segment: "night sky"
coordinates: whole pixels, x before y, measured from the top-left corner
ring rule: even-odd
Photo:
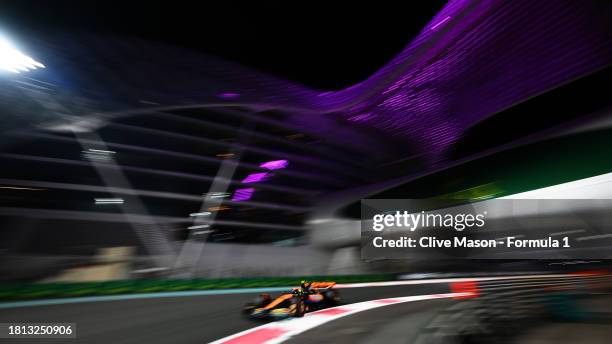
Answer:
[[[20,34],[35,34],[39,32],[69,31],[84,31],[140,38],[184,47],[212,54],[278,76],[321,89],[339,89],[349,86],[366,78],[399,53],[443,5],[445,1],[431,0],[402,2],[394,1],[357,2],[351,1],[315,1],[295,2],[275,0],[257,1],[144,1],[57,0],[51,1],[3,0],[0,11],[0,28]]]

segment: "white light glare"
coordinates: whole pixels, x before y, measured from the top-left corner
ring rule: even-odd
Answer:
[[[196,226],[191,226],[187,228],[190,230],[197,229],[208,228],[211,226],[209,225],[194,225]]]
[[[124,200],[120,198],[95,198],[95,204],[123,204],[124,202]]]
[[[94,149],[87,149],[89,150],[84,150],[81,155],[84,159],[88,160],[109,161],[112,159],[112,154],[116,154],[117,153],[113,151]]]
[[[204,193],[203,196],[206,197],[213,199],[224,198],[226,198],[230,196],[230,194],[225,192],[211,192],[207,193]]]
[[[0,36],[0,70],[18,73],[45,67],[43,64],[22,53],[9,41],[5,38]]]
[[[207,216],[211,215],[211,212],[201,212],[197,213],[192,213],[189,215],[190,217],[203,216]]]
[[[88,151],[97,154],[116,154],[116,152],[114,151],[105,150],[93,149],[88,149]]]

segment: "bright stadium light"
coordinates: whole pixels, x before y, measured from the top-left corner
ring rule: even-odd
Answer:
[[[14,73],[19,73],[40,68],[46,68],[43,64],[24,54],[17,49],[7,38],[0,36],[0,71],[6,71]]]

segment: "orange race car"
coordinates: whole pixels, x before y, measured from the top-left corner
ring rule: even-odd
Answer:
[[[276,320],[291,317],[302,317],[306,312],[336,305],[341,301],[337,290],[333,288],[336,284],[335,282],[310,282],[302,281],[300,287],[288,291],[273,299],[266,293],[262,294],[253,302],[246,304],[243,310],[243,314],[252,319],[263,319]]]

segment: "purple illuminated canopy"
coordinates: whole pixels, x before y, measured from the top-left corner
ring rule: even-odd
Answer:
[[[500,111],[542,92],[598,70],[612,63],[612,41],[606,28],[604,16],[598,19],[592,15],[593,6],[590,1],[575,1],[565,0],[541,2],[530,0],[450,0],[396,57],[366,80],[342,90],[332,91],[318,91],[270,80],[264,83],[257,79],[258,90],[263,83],[272,90],[266,99],[271,103],[289,105],[322,114],[333,114],[360,125],[373,127],[392,137],[417,143],[431,157],[430,162],[435,163],[444,158],[444,152],[459,141],[469,128]],[[312,128],[317,126],[312,118]]]
[[[157,82],[123,84],[122,90],[132,90],[141,97],[165,104],[201,104],[204,98],[193,96],[194,85],[202,86],[208,78],[215,87],[210,92],[217,100],[254,109],[275,109],[288,115],[284,123],[300,130],[370,151],[371,146],[364,143],[370,135],[351,129],[355,127],[371,129],[398,142],[403,141],[420,149],[429,165],[448,158],[448,150],[460,141],[468,130],[488,117],[545,91],[600,70],[612,64],[612,41],[609,34],[608,15],[595,16],[596,2],[568,0],[546,1],[520,0],[450,0],[394,58],[365,80],[342,90],[316,90],[209,57],[139,43],[130,45],[140,49],[133,56],[151,55],[150,61],[122,71],[121,80],[135,80],[144,75],[160,78]],[[115,58],[113,49],[105,49],[109,55],[105,57],[96,46],[89,47],[95,40],[83,40],[83,51],[60,53],[53,64],[69,67],[84,54],[92,50],[104,60]],[[82,95],[103,94],[110,90],[80,88]],[[164,61],[190,61],[164,68],[164,73],[158,73]],[[171,92],[160,92],[156,85],[168,85],[167,80],[173,80]],[[82,84],[92,88],[110,83],[91,82],[83,76]],[[247,183],[264,180],[266,175],[246,177]],[[264,162],[262,168],[274,170],[277,163]],[[124,97],[124,91],[107,99]],[[346,128],[335,124],[351,122]],[[101,69],[92,69],[91,73],[100,74]],[[39,108],[33,102],[30,111]],[[121,111],[124,105],[112,105]]]

